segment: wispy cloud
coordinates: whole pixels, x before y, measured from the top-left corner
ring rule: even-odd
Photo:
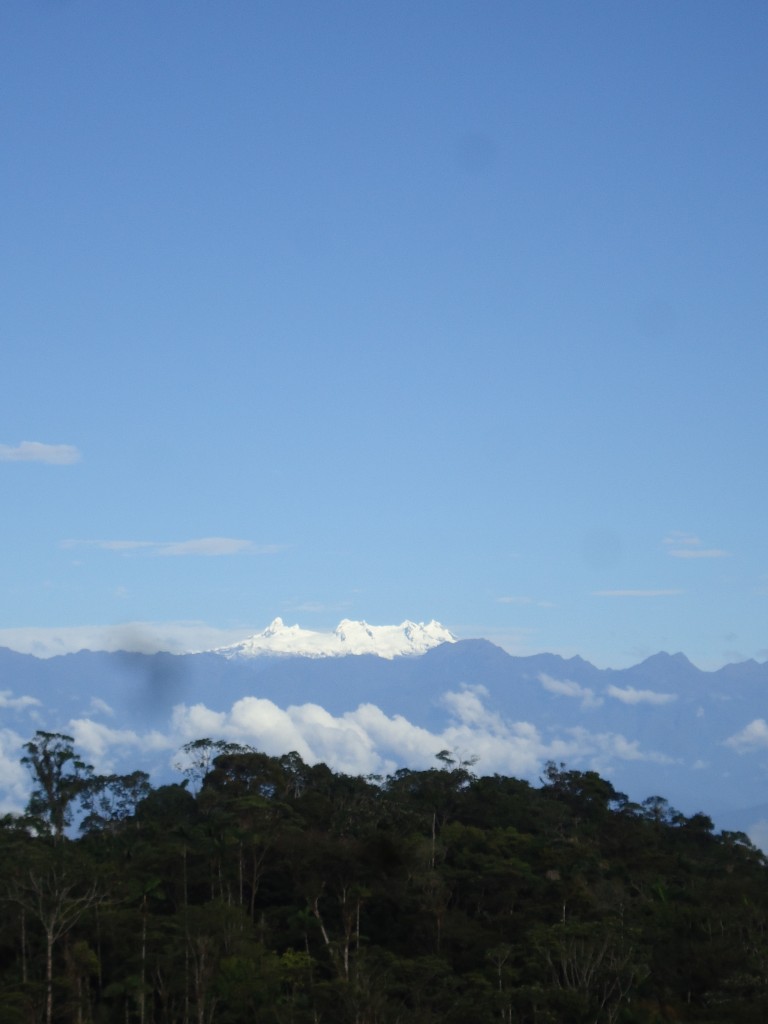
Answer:
[[[701,545],[701,541],[699,537],[693,534],[683,531],[671,531],[664,540],[664,544],[679,547],[696,547]]]
[[[667,549],[668,554],[672,557],[686,559],[716,558],[729,557],[729,552],[724,549],[704,547],[699,537],[680,531],[674,531],[665,538],[663,542]]]
[[[637,740],[628,740],[623,734],[615,733],[591,734],[581,726],[568,730],[578,744],[577,748],[591,754],[591,766],[605,776],[613,772],[616,759],[626,761],[641,761],[659,764],[674,764],[673,758],[660,752],[643,750]]]
[[[114,717],[115,712],[109,704],[100,698],[96,697],[91,697],[90,710],[94,713],[98,713]]]
[[[592,592],[592,596],[604,597],[621,598],[625,597],[632,598],[652,598],[672,596],[677,596],[685,592],[680,589],[612,589],[610,590],[601,590]]]
[[[664,693],[648,690],[639,690],[632,687],[622,688],[611,685],[605,690],[608,695],[624,703],[632,705],[643,703],[661,705],[669,703],[677,699],[675,694]]]
[[[29,696],[13,697],[11,690],[4,690],[0,692],[0,708],[18,710],[23,710],[30,707],[40,706],[41,702],[36,698]]]
[[[0,443],[0,461],[13,462],[37,462],[58,465],[68,465],[78,462],[81,458],[81,454],[75,446],[63,444],[49,444],[33,441],[23,441],[15,447]]]
[[[273,545],[265,546],[259,546],[248,540],[222,537],[209,537],[157,545],[155,549],[156,554],[164,556],[222,556],[246,553],[257,554],[269,554],[278,552],[278,547]]]
[[[539,600],[529,596],[521,595],[512,595],[508,596],[501,596],[496,599],[498,603],[502,604],[520,606],[533,606],[543,608],[550,608],[555,606],[551,602]]]
[[[549,692],[561,696],[580,699],[583,707],[599,707],[603,702],[602,698],[596,696],[591,688],[582,686],[574,681],[565,679],[560,681],[544,673],[540,673],[538,679],[543,688]]]
[[[279,553],[285,546],[275,544],[259,545],[249,540],[224,537],[207,537],[180,541],[101,540],[79,540],[69,539],[62,542],[61,546],[65,548],[88,546],[106,550],[126,553],[143,551],[153,556],[168,557],[200,556],[207,557],[226,556],[242,554],[263,555]]]

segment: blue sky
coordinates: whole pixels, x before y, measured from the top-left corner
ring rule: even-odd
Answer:
[[[684,652],[702,668],[768,654],[768,546],[765,522],[768,352],[766,130],[768,9],[763,3],[453,2],[338,2],[6,0],[0,8],[0,243],[2,254],[0,417],[0,643],[21,648],[51,636],[76,647],[97,628],[140,622],[178,645],[239,639],[279,616],[314,629],[332,628],[341,617],[384,623],[437,618],[461,637],[486,636],[516,654],[547,650],[619,667],[662,649]]]

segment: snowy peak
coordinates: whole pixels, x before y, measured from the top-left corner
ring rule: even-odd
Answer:
[[[298,625],[286,626],[280,618],[275,618],[265,630],[231,646],[216,649],[216,653],[228,658],[246,658],[264,655],[289,655],[318,658],[370,654],[387,659],[405,655],[419,655],[443,643],[454,643],[457,637],[435,620],[425,624],[407,620],[399,625],[385,626],[373,626],[363,621],[342,620],[333,632],[322,632],[303,629]]]

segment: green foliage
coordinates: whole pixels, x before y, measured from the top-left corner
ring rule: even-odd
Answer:
[[[39,732],[25,749],[34,784],[28,816],[0,819],[0,865],[6,911],[0,919],[0,1024],[39,1021],[144,1024],[433,1024],[630,1024],[763,1022],[768,1016],[768,867],[762,854],[740,833],[717,833],[704,812],[685,818],[658,795],[635,806],[597,774],[548,764],[540,788],[503,776],[477,777],[471,760],[441,750],[438,769],[398,771],[383,781],[354,777],[304,763],[296,752],[277,757],[208,738],[186,745],[180,764],[184,783],[152,788],[144,772],[96,777],[78,757],[70,737]],[[76,807],[81,810],[79,839],[66,829]]]

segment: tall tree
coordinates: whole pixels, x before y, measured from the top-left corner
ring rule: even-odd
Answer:
[[[67,825],[71,823],[71,811],[73,803],[83,792],[94,770],[80,758],[73,746],[74,738],[65,734],[45,732],[38,730],[32,740],[24,744],[25,756],[20,760],[31,772],[33,779],[33,788],[26,812],[52,832],[56,840],[60,840]]]

